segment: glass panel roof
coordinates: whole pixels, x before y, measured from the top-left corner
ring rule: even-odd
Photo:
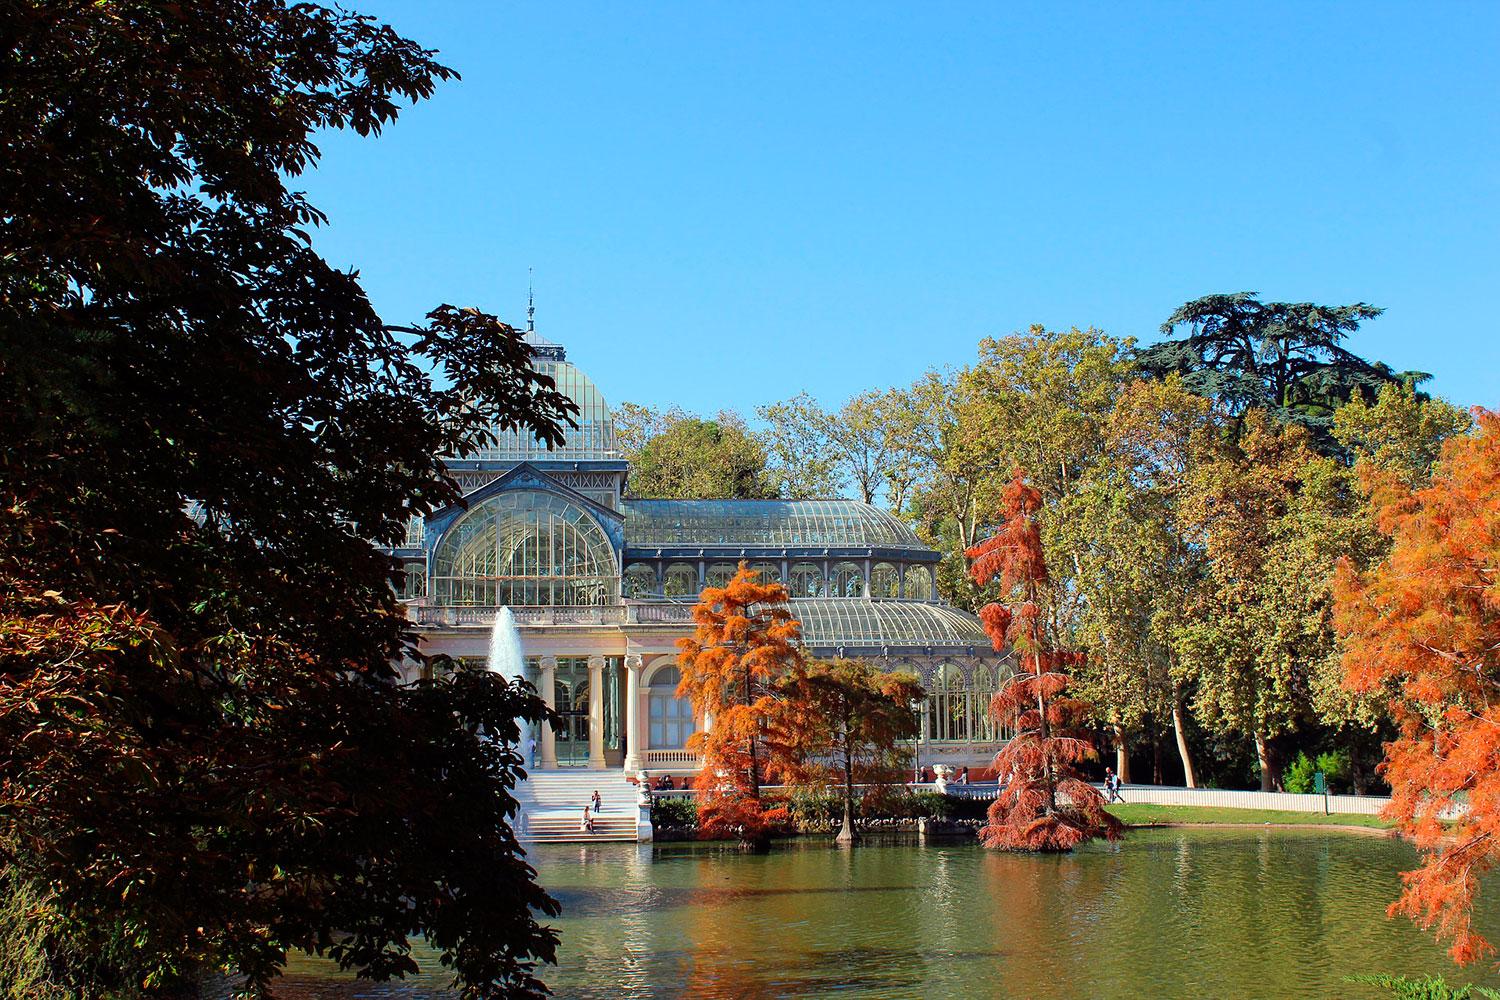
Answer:
[[[712,545],[759,547],[813,546],[892,547],[926,548],[910,527],[886,511],[862,502],[846,500],[657,500],[628,499],[624,501],[626,542],[633,547]]]
[[[907,601],[877,601],[855,598],[825,598],[821,599],[795,599],[790,602],[791,611],[802,622],[804,643],[812,647],[851,646],[973,646],[989,652],[992,646],[976,616],[947,606]]]
[[[462,457],[488,461],[610,460],[619,458],[612,420],[604,396],[584,373],[566,361],[535,354],[532,363],[534,369],[553,378],[558,389],[577,404],[580,412],[574,417],[579,427],[565,428],[566,438],[562,445],[550,450],[525,430],[492,428],[496,439],[494,445]]]

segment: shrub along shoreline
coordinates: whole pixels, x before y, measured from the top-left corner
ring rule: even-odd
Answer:
[[[1388,822],[1376,815],[1308,812],[1211,806],[1116,803],[1107,809],[1129,828],[1140,829],[1197,826],[1202,827],[1280,829],[1313,828],[1366,835],[1397,836]],[[985,822],[989,800],[925,791],[900,790],[876,799],[868,799],[860,806],[859,829],[868,833],[925,830],[932,832],[972,832]],[[838,795],[811,790],[767,798],[787,807],[791,826],[777,833],[781,836],[835,834],[843,813]],[[655,797],[651,814],[656,839],[665,841],[698,839],[696,801],[691,796]]]

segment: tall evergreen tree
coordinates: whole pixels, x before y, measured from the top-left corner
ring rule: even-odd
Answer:
[[[1135,354],[1141,369],[1157,376],[1176,372],[1192,392],[1225,403],[1235,417],[1252,408],[1263,410],[1279,420],[1307,427],[1318,450],[1329,454],[1339,448],[1331,433],[1332,413],[1361,391],[1371,399],[1383,385],[1394,383],[1420,384],[1431,376],[1418,372],[1396,372],[1383,363],[1366,361],[1342,345],[1363,321],[1379,316],[1384,310],[1365,303],[1328,307],[1311,303],[1261,302],[1253,292],[1207,295],[1179,306],[1160,327],[1169,337],[1184,327],[1187,335],[1144,347]]]

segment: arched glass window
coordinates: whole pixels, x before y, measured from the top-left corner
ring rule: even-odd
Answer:
[[[649,686],[649,724],[648,747],[652,749],[678,749],[684,746],[688,738],[695,730],[695,722],[690,700],[676,697],[675,690],[681,679],[679,668],[672,666],[660,670],[651,676]]]
[[[619,577],[612,547],[602,528],[587,512],[554,495],[538,491],[521,490],[494,495],[465,512],[446,532],[434,553],[433,596],[438,605],[507,606],[595,606],[617,604]]]
[[[973,688],[970,699],[970,716],[973,721],[974,738],[983,741],[994,741],[1006,738],[1000,732],[1001,728],[989,712],[990,703],[998,689],[995,672],[987,665],[982,665],[975,670]]]
[[[824,584],[821,566],[815,563],[796,563],[791,566],[788,589],[792,598],[808,598],[824,596]]]
[[[929,601],[932,599],[932,576],[930,570],[924,565],[908,565],[905,571],[904,595],[907,600]]]
[[[725,587],[737,572],[737,564],[731,563],[713,563],[706,566],[705,575],[706,586],[720,588]]]
[[[881,562],[874,565],[871,570],[870,589],[870,598],[888,598],[893,599],[899,597],[899,576],[896,567],[892,563]]]
[[[858,563],[848,562],[840,562],[833,566],[830,575],[830,596],[839,597],[864,597],[864,579],[862,567]]]
[[[968,723],[968,700],[961,670],[953,664],[944,664],[936,671],[932,687],[928,694],[926,706],[927,738],[933,741],[966,741],[971,738]]]
[[[645,599],[660,593],[660,588],[657,583],[655,568],[650,563],[633,563],[626,568],[623,580],[623,596],[628,598]]]
[[[755,562],[750,564],[750,568],[760,574],[759,581],[763,583],[781,583],[781,573],[780,564],[776,562]]]
[[[668,566],[665,574],[664,587],[665,596],[669,598],[696,598],[700,591],[696,565],[685,563],[673,563]]]
[[[425,563],[413,561],[404,564],[404,574],[403,583],[398,592],[398,597],[402,599],[412,599],[426,596],[427,590],[427,573]]]

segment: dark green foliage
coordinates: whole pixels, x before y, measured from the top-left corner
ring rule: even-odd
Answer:
[[[698,816],[696,799],[691,796],[657,796],[652,799],[651,815],[653,827],[657,832],[666,831],[674,833],[690,833],[697,830]]]
[[[821,787],[799,787],[794,790],[787,803],[794,826],[800,832],[825,832],[834,827],[842,817],[843,800],[841,795],[829,789]]]
[[[1422,372],[1394,372],[1388,365],[1365,361],[1341,345],[1364,321],[1381,315],[1382,309],[1363,303],[1344,306],[1322,306],[1310,303],[1259,302],[1254,292],[1208,295],[1182,305],[1160,327],[1167,336],[1186,326],[1188,335],[1139,349],[1135,359],[1142,369],[1158,377],[1177,372],[1190,392],[1223,402],[1235,417],[1252,408],[1263,409],[1283,421],[1307,426],[1320,452],[1334,453],[1339,449],[1331,434],[1333,412],[1360,392],[1372,400],[1383,385],[1397,383],[1415,385],[1430,377]]]
[[[673,410],[660,416],[660,426],[633,455],[628,488],[633,497],[694,499],[713,498],[765,499],[779,495],[774,479],[767,471],[766,449],[735,414],[721,413],[716,420],[705,420]]]
[[[1314,774],[1320,770],[1324,773],[1329,792],[1339,794],[1347,790],[1351,769],[1349,752],[1343,748],[1321,752],[1311,759],[1305,751],[1301,751],[1287,768],[1283,776],[1283,786],[1287,792],[1304,794],[1316,792]]]
[[[935,791],[922,790],[913,792],[899,800],[894,811],[895,816],[946,820],[952,817],[956,806],[956,800]]]
[[[1472,985],[1459,986],[1447,984],[1443,978],[1436,976],[1410,977],[1386,975],[1372,975],[1368,976],[1351,977],[1350,981],[1380,987],[1398,1000],[1500,1000],[1500,991]]]
[[[519,335],[482,312],[439,306],[420,327],[390,328],[372,309],[354,275],[334,271],[311,248],[306,231],[322,216],[285,183],[318,157],[311,137],[325,127],[373,133],[452,74],[420,46],[353,12],[270,0],[196,0],[192,3],[0,2],[0,129],[8,148],[0,164],[0,785],[0,865],[35,902],[18,939],[55,941],[58,980],[88,994],[178,988],[208,967],[235,967],[263,993],[290,948],[320,949],[372,977],[409,972],[408,939],[424,933],[472,996],[536,995],[535,962],[552,958],[556,936],[534,918],[554,911],[512,837],[515,718],[544,712],[534,693],[480,673],[402,688],[391,663],[414,652],[415,638],[390,587],[396,567],[379,547],[401,538],[407,520],[460,498],[438,456],[482,444],[493,421],[557,441],[571,404],[531,370]]]

